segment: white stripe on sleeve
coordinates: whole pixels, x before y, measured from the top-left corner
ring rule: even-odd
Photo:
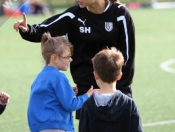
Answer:
[[[47,27],[54,23],[67,16],[71,18],[72,20],[75,16],[75,15],[69,12],[66,13],[61,15],[57,18],[57,19],[52,22],[48,24],[41,24],[40,27]]]
[[[125,42],[126,40],[126,57],[125,66],[129,58],[129,50],[128,39],[127,28],[126,24],[126,20],[124,16],[119,16],[121,17],[117,17],[117,21],[122,21],[124,26],[125,34],[126,38]]]

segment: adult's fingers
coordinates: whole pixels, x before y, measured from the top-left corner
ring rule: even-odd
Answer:
[[[14,23],[13,27],[17,32],[19,29],[19,25],[20,25],[22,20],[18,20],[20,21]]]
[[[27,28],[23,26],[19,26],[19,28],[23,31],[21,32],[26,32],[27,30]]]
[[[25,25],[26,27],[27,23],[27,18],[25,13],[23,13],[23,22]]]

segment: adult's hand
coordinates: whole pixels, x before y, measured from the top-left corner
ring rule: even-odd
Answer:
[[[27,32],[28,29],[27,24],[27,18],[25,13],[21,14],[23,15],[23,20],[20,20],[14,23],[13,27],[15,31],[16,30],[18,32],[20,28],[22,31],[23,32]]]

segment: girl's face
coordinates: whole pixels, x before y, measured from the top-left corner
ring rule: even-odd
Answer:
[[[77,2],[80,7],[81,8],[85,8],[83,7],[89,6],[95,2],[97,0],[77,0]]]
[[[70,51],[69,50],[65,50],[65,51],[62,55],[58,56],[56,56],[56,58],[54,62],[54,66],[59,70],[66,71],[68,68],[70,64],[73,60],[72,60]]]

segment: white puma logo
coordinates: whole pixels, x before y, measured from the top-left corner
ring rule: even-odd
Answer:
[[[79,21],[82,23],[83,23],[84,27],[85,25],[86,18],[83,22],[79,17],[78,20]]]

